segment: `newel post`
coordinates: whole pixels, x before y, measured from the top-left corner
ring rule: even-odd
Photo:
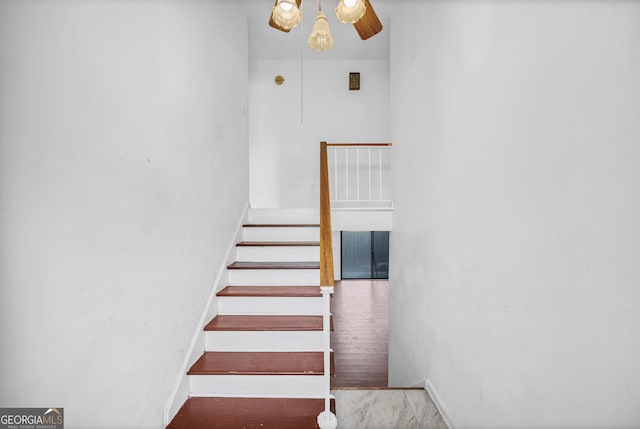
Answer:
[[[334,279],[332,245],[332,235],[330,205],[328,171],[327,142],[321,142],[320,149],[320,285],[323,298],[323,324],[324,388],[325,410],[318,415],[317,420],[320,429],[337,429],[337,417],[331,412],[330,405],[331,394],[330,389],[331,374],[330,323],[330,298],[334,290]]]

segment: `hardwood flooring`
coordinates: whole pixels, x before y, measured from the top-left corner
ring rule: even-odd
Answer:
[[[204,327],[204,331],[322,331],[323,327],[323,323],[322,316],[304,315],[306,316],[278,315],[218,315]]]
[[[309,286],[228,286],[216,294],[219,296],[252,297],[321,297],[322,295],[319,287]]]
[[[335,367],[335,376],[332,380],[331,387],[388,387],[388,280],[344,280],[336,283],[335,291],[331,305],[335,330],[331,335],[331,345],[334,351]]]

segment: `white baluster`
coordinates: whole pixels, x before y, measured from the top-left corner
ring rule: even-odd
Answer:
[[[357,192],[357,196],[356,198],[359,202],[360,198],[360,172],[359,174],[360,166],[360,158],[359,154],[360,152],[359,148],[356,148],[356,176]]]
[[[348,148],[345,148],[345,187],[346,191],[345,200],[349,201],[349,167],[348,156],[349,152]]]
[[[382,198],[382,154],[383,148],[379,149],[379,199],[381,202]]]
[[[368,199],[372,201],[372,184],[371,165],[371,147],[369,147],[368,150],[368,178],[369,190]]]
[[[339,198],[338,193],[338,149],[336,148],[332,148],[333,150],[332,149],[334,156],[334,189],[335,193],[333,199],[337,200]]]

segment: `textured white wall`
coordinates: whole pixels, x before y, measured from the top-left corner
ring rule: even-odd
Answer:
[[[456,427],[640,427],[640,201],[640,3],[620,1],[473,1],[402,2],[394,11],[391,56],[392,129],[395,214],[391,241],[390,332],[390,383],[406,386],[430,378]]]
[[[63,406],[68,428],[159,428],[162,423],[162,412],[242,209],[248,200],[248,144],[246,107],[248,74],[246,17],[237,12],[236,2],[170,1],[1,1],[0,8],[0,406]]]
[[[250,106],[249,117],[251,181],[251,207],[318,207],[319,153],[319,141],[351,143],[389,142],[389,62],[381,61],[305,61],[302,72],[300,61],[255,60],[250,63]],[[357,91],[348,91],[349,72],[361,72],[361,89]],[[276,75],[285,76],[285,83],[279,87],[273,82]]]

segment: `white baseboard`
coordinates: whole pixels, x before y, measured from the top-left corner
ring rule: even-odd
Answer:
[[[442,400],[440,396],[437,392],[434,386],[428,378],[424,383],[424,387],[425,389],[432,399],[445,423],[449,429],[455,429],[450,420],[447,409]]]
[[[420,388],[425,389],[425,386],[428,380],[422,379],[421,380],[410,385],[411,388]]]
[[[190,388],[189,379],[187,375],[187,371],[195,362],[204,351],[205,347],[205,340],[203,328],[208,321],[217,313],[217,307],[216,292],[226,285],[227,277],[227,265],[232,262],[236,243],[241,240],[242,231],[242,227],[247,217],[249,203],[246,203],[239,219],[233,236],[229,244],[225,258],[221,263],[210,294],[194,333],[189,347],[185,355],[185,359],[176,380],[175,386],[171,392],[164,411],[164,426],[168,425],[175,416],[184,402],[188,399]]]

